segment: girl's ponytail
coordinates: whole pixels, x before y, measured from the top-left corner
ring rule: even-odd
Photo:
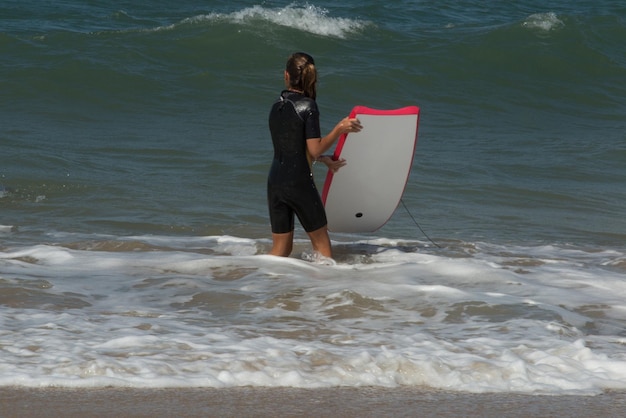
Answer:
[[[314,64],[309,62],[303,66],[301,71],[302,89],[305,96],[310,98],[314,100],[316,99],[316,92],[317,72]]]

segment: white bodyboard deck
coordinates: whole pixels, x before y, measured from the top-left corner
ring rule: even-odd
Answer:
[[[333,158],[344,158],[347,164],[336,173],[328,171],[322,194],[328,220],[328,229],[334,232],[373,232],[383,226],[392,216],[399,203],[405,188],[412,164],[416,145],[419,119],[419,108],[415,106],[392,110],[377,110],[357,105],[349,116],[358,118],[363,126],[362,132],[343,135],[338,141]]]

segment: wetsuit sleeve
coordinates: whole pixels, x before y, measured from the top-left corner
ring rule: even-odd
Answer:
[[[306,117],[304,118],[305,124],[305,138],[308,139],[317,138],[321,138],[320,120],[318,108],[316,102],[311,100],[307,109],[306,113]]]

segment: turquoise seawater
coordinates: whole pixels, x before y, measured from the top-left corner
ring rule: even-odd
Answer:
[[[65,1],[10,0],[0,3],[0,374],[5,385],[263,386],[420,385],[464,391],[588,392],[625,388],[626,155],[626,5],[612,0],[486,2],[476,1],[195,1]],[[328,131],[357,104],[387,110],[416,104],[421,110],[418,144],[403,202],[387,225],[373,234],[333,234],[339,266],[324,268],[298,259],[309,246],[300,228],[295,256],[282,262],[266,257],[270,234],[264,189],[272,153],[267,120],[270,107],[283,87],[283,67],[289,53],[302,50],[315,56],[321,79],[318,90],[323,130]],[[315,175],[320,184],[326,174],[318,167]]]

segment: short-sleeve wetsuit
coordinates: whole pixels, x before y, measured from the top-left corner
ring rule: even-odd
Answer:
[[[283,91],[278,101],[273,105],[269,117],[269,126],[274,149],[274,156],[268,178],[268,202],[272,233],[288,233],[294,230],[294,213],[299,220],[306,232],[312,232],[327,224],[326,214],[318,191],[315,184],[307,156],[307,139],[320,138],[319,110],[315,101],[297,92]]]

